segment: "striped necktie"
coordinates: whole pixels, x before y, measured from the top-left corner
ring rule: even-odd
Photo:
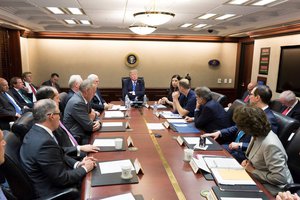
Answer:
[[[240,142],[240,140],[243,136],[245,134],[244,131],[239,131],[239,132],[235,140],[235,142]]]
[[[66,132],[69,138],[74,146],[77,146],[78,144],[76,140],[72,135],[67,129],[61,122],[60,120],[59,123],[59,124],[62,129]]]
[[[292,107],[288,107],[282,112],[283,113],[281,114],[286,116],[290,110],[291,108]]]
[[[19,90],[17,91],[24,101],[28,104],[28,103],[32,103],[26,96],[22,94],[21,90]]]
[[[22,111],[18,104],[16,102],[8,93],[4,92],[4,95],[8,100],[14,107],[16,111],[16,113],[21,114],[22,114]]]

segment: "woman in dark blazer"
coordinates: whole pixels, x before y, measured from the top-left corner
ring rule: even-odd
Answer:
[[[180,79],[181,81],[181,79],[180,75],[176,74],[171,77],[170,86],[169,90],[168,88],[168,93],[167,97],[163,97],[160,99],[159,99],[158,103],[161,104],[166,104],[171,106],[172,108],[173,104],[172,93],[176,91],[178,91],[178,83]]]

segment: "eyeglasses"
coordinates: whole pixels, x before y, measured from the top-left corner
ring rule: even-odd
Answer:
[[[60,115],[60,112],[55,112],[53,113],[49,113],[46,115]]]

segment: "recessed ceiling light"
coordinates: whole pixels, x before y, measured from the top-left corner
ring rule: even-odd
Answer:
[[[75,21],[76,20],[69,20],[65,19],[64,21],[68,24],[72,25],[77,24]]]
[[[198,17],[198,19],[208,19],[216,15],[217,14],[209,13],[208,14],[204,14],[204,15]]]
[[[241,5],[251,0],[233,0],[229,2],[228,3],[228,4]]]
[[[195,26],[193,27],[195,28],[201,28],[207,25],[208,24],[199,24]]]
[[[68,11],[70,11],[71,14],[78,15],[83,15],[83,13],[81,9],[77,8],[68,8],[67,7]]]
[[[62,11],[63,10],[57,7],[46,7],[51,13],[56,14],[66,14]]]
[[[91,22],[88,20],[80,20],[80,23],[86,25],[91,25]]]
[[[261,0],[257,2],[250,5],[259,6],[263,6],[276,1],[278,0]]]
[[[191,23],[186,23],[184,24],[183,24],[179,27],[185,28],[189,27],[193,24]]]
[[[215,19],[217,20],[224,20],[232,17],[236,15],[234,14],[226,14],[221,16],[217,18]]]

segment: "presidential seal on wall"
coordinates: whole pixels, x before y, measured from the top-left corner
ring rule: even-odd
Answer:
[[[134,53],[129,53],[125,58],[125,64],[129,67],[136,67],[138,65],[139,61],[138,56]]]

